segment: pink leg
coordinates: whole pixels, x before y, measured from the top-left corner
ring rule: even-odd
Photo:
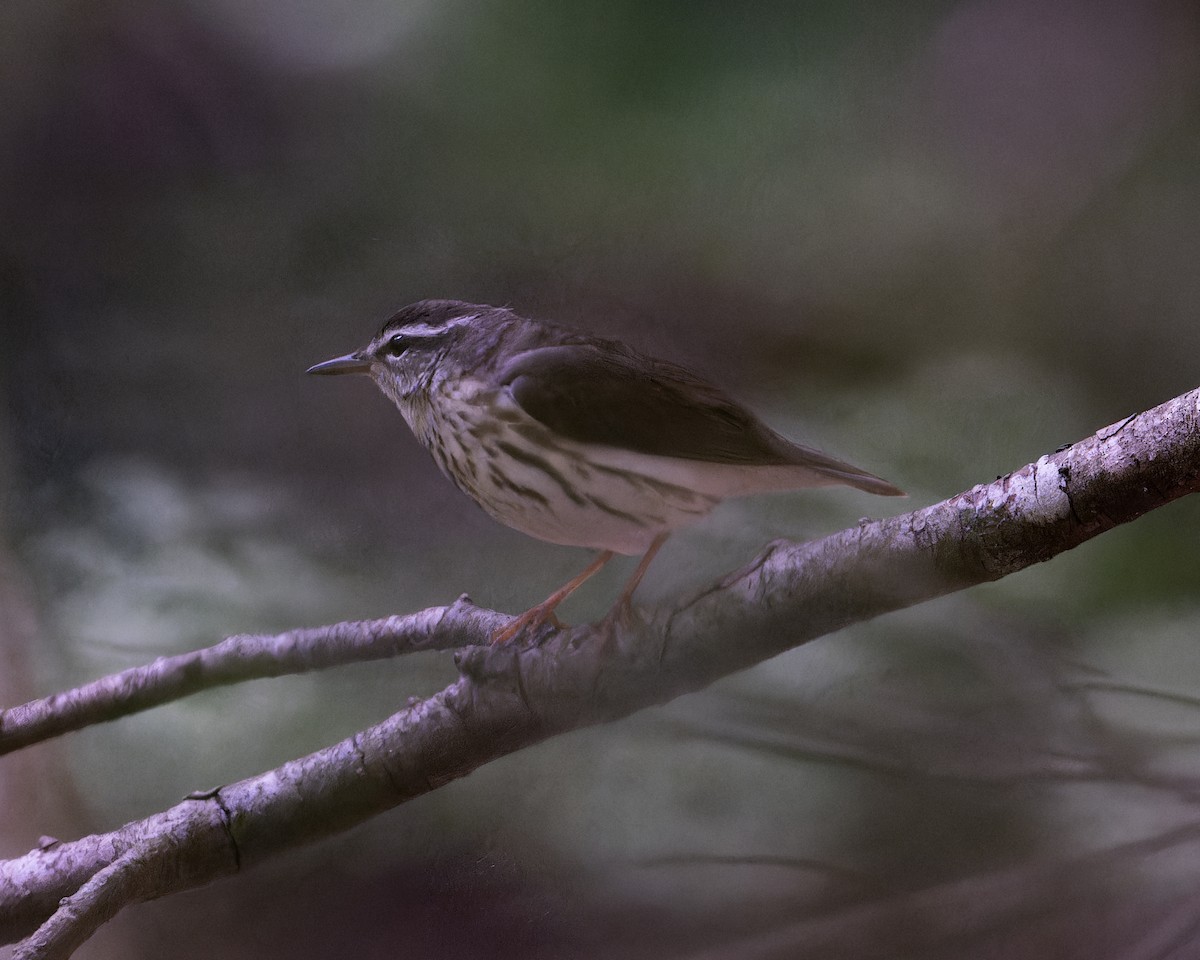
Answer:
[[[610,549],[601,553],[586,569],[546,599],[518,617],[505,627],[492,635],[491,644],[506,643],[527,627],[536,628],[552,618],[556,607],[565,599],[604,566],[614,555]]]
[[[613,609],[623,611],[629,608],[634,593],[644,576],[651,563],[669,536],[669,532],[663,532],[656,536],[643,556],[633,574],[625,586]]]

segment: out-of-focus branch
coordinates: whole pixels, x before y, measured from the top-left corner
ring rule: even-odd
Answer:
[[[540,643],[494,647],[479,644],[482,620],[500,616],[466,611],[456,633],[440,634],[439,646],[469,645],[454,655],[462,675],[449,687],[351,738],[266,773],[188,799],[169,810],[115,831],[50,846],[0,864],[0,939],[20,937],[47,921],[65,943],[92,922],[63,916],[61,902],[129,853],[153,852],[153,870],[118,870],[126,904],[161,896],[249,867],[289,847],[329,835],[468,773],[482,764],[558,733],[621,716],[699,688],[722,676],[854,622],[1012,573],[1063,552],[1117,525],[1200,488],[1200,389],[1118,423],[1002,478],[913,513],[856,527],[808,544],[776,542],[748,566],[683,602],[631,623],[613,621],[545,634]],[[447,612],[418,614],[432,634],[440,630]],[[20,956],[58,956],[41,950],[34,937]],[[99,897],[106,885],[95,884],[87,890]]]

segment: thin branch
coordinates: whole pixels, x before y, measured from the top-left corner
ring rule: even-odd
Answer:
[[[996,481],[904,516],[873,522],[806,544],[775,542],[754,562],[685,602],[631,622],[607,621],[570,630],[546,630],[533,645],[467,646],[454,655],[462,676],[444,690],[339,743],[260,775],[190,798],[169,810],[110,833],[64,842],[0,864],[0,936],[24,936],[55,913],[59,902],[133,847],[168,842],[171,868],[153,871],[125,893],[129,903],[166,895],[257,864],[289,848],[338,832],[505,755],[558,733],[615,718],[667,700],[848,624],[1007,575],[1055,555],[1200,487],[1200,389],[1099,433]],[[474,612],[439,641],[447,646],[481,640]]]
[[[12,960],[65,960],[102,925],[118,913],[132,898],[145,876],[159,868],[159,862],[169,847],[161,838],[143,849],[132,847],[85,882],[76,893],[63,899],[54,914],[29,938],[12,953]]]
[[[389,658],[413,652],[450,649],[486,642],[491,633],[511,620],[508,616],[477,607],[464,595],[450,606],[430,608],[410,615],[292,630],[278,635],[236,635],[208,648],[158,659],[151,663],[95,680],[72,690],[0,711],[0,755],[72,731],[139,712],[208,689],[254,679],[294,674],[355,662]]]
[[[1192,709],[1200,708],[1200,696],[1186,694],[1145,685],[1115,681],[1101,678],[1077,681],[1064,685],[1065,690],[1108,693],[1157,700],[1182,706]]]

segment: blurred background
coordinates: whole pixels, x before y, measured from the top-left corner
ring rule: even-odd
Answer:
[[[1191,0],[963,0],[710,3],[433,0],[6,0],[0,25],[0,703],[13,704],[232,634],[407,612],[469,592],[479,603],[521,611],[586,564],[587,553],[538,543],[495,524],[447,483],[370,382],[304,378],[306,366],[362,345],[395,307],[426,296],[485,301],[616,337],[709,374],[785,433],[886,477],[911,492],[904,504],[842,489],[733,502],[667,546],[639,597],[664,603],[747,561],[772,537],[807,538],[945,498],[1200,384],[1200,11]],[[238,878],[121,914],[79,957],[596,957],[1198,957],[1200,596],[1199,503],[1182,501],[1026,573],[826,638],[672,704],[521,752],[358,829]],[[0,760],[0,855],[119,824],[336,741],[453,679],[448,655],[235,686]],[[564,609],[572,621],[600,616],[630,570],[616,563]]]

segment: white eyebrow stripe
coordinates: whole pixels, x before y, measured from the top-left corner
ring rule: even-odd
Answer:
[[[423,323],[407,325],[395,331],[392,335],[415,338],[435,338],[447,334],[455,327],[469,323],[477,319],[477,315],[469,315],[450,319],[442,324],[434,325]]]

